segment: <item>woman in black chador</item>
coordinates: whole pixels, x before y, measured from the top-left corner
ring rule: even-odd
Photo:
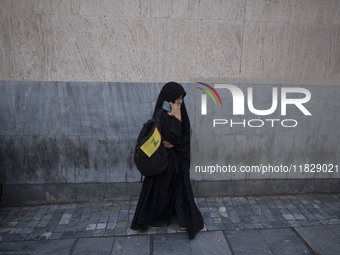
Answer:
[[[194,201],[189,175],[190,161],[190,124],[183,98],[185,97],[186,93],[184,89],[180,84],[173,82],[168,82],[162,89],[157,100],[154,115],[158,113],[162,108],[164,101],[168,101],[172,108],[171,112],[163,111],[160,116],[162,138],[164,139],[163,144],[167,149],[168,153],[168,168],[160,175],[149,177],[145,177],[133,220],[131,225],[131,229],[138,230],[147,230],[149,226],[154,227],[159,227],[168,225],[173,214],[176,214],[178,221],[180,230],[187,230],[190,239],[194,238],[197,232],[203,228],[203,219]]]

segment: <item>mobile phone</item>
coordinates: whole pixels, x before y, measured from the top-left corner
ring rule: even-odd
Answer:
[[[169,112],[171,112],[172,109],[170,103],[168,101],[164,101],[163,104],[162,108],[166,111]]]

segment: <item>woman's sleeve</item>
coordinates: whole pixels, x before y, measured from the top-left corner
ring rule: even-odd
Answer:
[[[168,115],[168,114],[164,112],[160,117],[162,132],[163,139],[169,142],[175,146],[176,147],[181,146],[182,144],[182,132],[181,121],[176,118],[176,117]]]
[[[162,114],[160,119],[161,123],[161,128],[162,128],[161,132],[164,140],[168,141],[169,142],[174,146],[176,150],[182,157],[188,161],[190,161],[190,134],[183,134],[182,131],[182,125],[180,120],[173,116],[169,116],[167,113],[163,113],[165,114]]]

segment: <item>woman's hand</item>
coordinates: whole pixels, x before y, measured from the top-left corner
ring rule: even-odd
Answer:
[[[181,104],[177,103],[174,103],[170,102],[171,108],[172,109],[171,112],[167,113],[171,116],[174,116],[179,120],[181,121],[181,114],[180,107],[181,109]]]
[[[173,148],[174,146],[169,142],[165,140],[162,142],[162,143],[165,148]]]

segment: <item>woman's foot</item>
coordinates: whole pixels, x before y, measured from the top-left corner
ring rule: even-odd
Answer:
[[[150,224],[149,227],[156,229],[157,228],[161,228],[166,226],[167,224],[164,222],[154,222]]]
[[[178,226],[178,230],[181,231],[186,231],[187,229],[187,227],[183,226]]]

